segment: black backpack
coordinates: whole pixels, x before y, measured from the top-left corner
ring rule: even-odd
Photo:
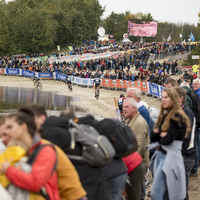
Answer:
[[[200,100],[199,96],[194,93],[191,93],[191,96],[190,96],[192,100],[193,105],[193,109],[192,110],[196,119],[196,124],[199,129],[200,127]]]
[[[134,152],[138,149],[138,146],[136,138],[133,132],[129,126],[125,125],[121,122],[115,119],[104,119],[94,124],[94,127],[98,130],[101,135],[105,135],[110,141],[114,148],[116,152],[116,153],[115,157],[118,158],[126,157],[127,156]]]

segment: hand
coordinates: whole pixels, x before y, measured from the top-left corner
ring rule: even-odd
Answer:
[[[1,167],[0,172],[1,174],[5,174],[8,168],[9,167],[10,167],[13,159],[11,158],[8,162],[6,159],[4,163],[1,163]]]
[[[159,133],[159,128],[155,128],[154,131],[154,133]]]
[[[161,132],[160,137],[165,137],[167,134],[167,132]]]

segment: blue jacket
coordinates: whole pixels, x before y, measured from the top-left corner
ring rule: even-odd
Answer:
[[[138,108],[138,110],[147,123],[149,128],[149,136],[151,132],[150,127],[150,117],[149,113],[147,109],[144,105],[141,105],[143,104],[139,102],[137,106]]]
[[[194,93],[198,95],[200,99],[200,88],[194,91]]]

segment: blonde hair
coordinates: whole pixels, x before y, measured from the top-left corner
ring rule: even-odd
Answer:
[[[181,108],[178,101],[178,94],[174,88],[164,88],[163,91],[164,93],[165,91],[171,100],[171,104],[167,110],[167,117],[166,114],[166,109],[163,108],[161,103],[161,107],[157,122],[156,122],[155,126],[156,128],[160,126],[162,122],[164,117],[166,116],[166,117],[163,124],[162,125],[161,130],[164,132],[168,132],[170,124],[170,121],[171,119],[177,122],[179,126],[182,126],[182,122],[186,124],[186,127],[185,138],[187,138],[189,134],[190,130],[190,124],[189,120],[187,116]],[[178,115],[182,117],[177,117],[176,114],[180,114]]]

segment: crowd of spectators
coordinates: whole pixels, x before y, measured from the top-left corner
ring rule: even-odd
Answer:
[[[149,56],[153,54],[156,57],[161,54],[166,55],[170,55],[189,51],[189,44],[175,43],[155,43],[157,42],[149,43],[144,43],[142,44],[138,42],[135,43],[133,42],[126,44],[117,44],[113,43],[101,44],[96,45],[94,40],[93,42],[85,42],[83,47],[76,48],[73,44],[73,50],[67,53],[70,55],[74,55],[87,53],[91,53],[95,54],[110,51],[116,51],[120,52],[117,58],[112,57],[92,60],[85,61],[81,61],[67,62],[66,61],[49,63],[48,60],[43,62],[38,60],[32,60],[37,56],[43,57],[42,53],[39,55],[34,53],[29,56],[24,54],[25,55],[16,55],[11,57],[5,56],[2,58],[0,58],[0,68],[19,68],[32,71],[40,72],[44,73],[45,72],[50,73],[54,72],[61,73],[78,77],[83,78],[96,78],[119,79],[131,81],[141,80],[142,81],[147,81],[161,85],[164,85],[166,81],[170,78],[170,71],[172,76],[177,73],[177,60],[170,62],[165,61],[161,63],[157,61],[149,60]],[[64,52],[59,55],[54,52],[52,55],[57,56],[62,56],[67,54]],[[133,73],[133,70],[137,71],[137,73]],[[102,48],[105,47],[110,47],[108,48]]]

